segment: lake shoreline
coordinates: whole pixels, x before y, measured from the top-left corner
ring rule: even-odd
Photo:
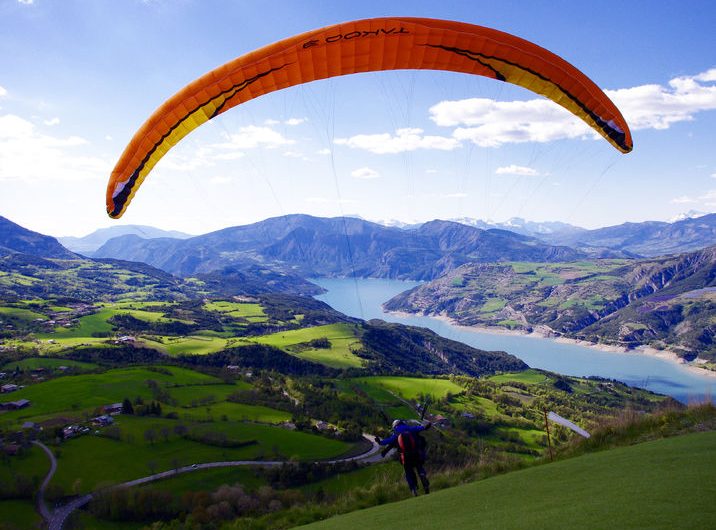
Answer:
[[[656,357],[681,366],[694,374],[716,378],[716,371],[698,366],[698,361],[690,362],[686,361],[670,350],[662,350],[644,345],[633,348],[574,339],[562,336],[557,337],[551,336],[551,332],[537,330],[530,332],[514,330],[503,328],[483,326],[467,326],[460,324],[452,318],[446,315],[437,315],[421,313],[410,313],[402,311],[384,311],[385,313],[404,318],[418,316],[432,318],[464,331],[497,335],[523,336],[538,339],[548,339],[559,343],[570,344],[589,348],[608,353],[616,353],[637,354]]]

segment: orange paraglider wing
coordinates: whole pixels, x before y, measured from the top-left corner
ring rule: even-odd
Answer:
[[[414,18],[377,18],[343,23],[295,36],[257,50],[218,67],[186,86],[157,109],[136,133],[118,161],[110,177],[106,197],[108,214],[116,219],[123,214],[143,180],[165,153],[193,130],[212,118],[237,105],[267,93],[311,81],[361,72],[406,69],[444,70],[485,76],[518,85],[549,98],[579,117],[619,150],[626,153],[633,149],[629,128],[618,109],[596,84],[574,66],[544,48],[518,37],[492,29],[459,22]]]

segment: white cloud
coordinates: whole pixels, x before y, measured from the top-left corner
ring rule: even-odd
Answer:
[[[294,143],[294,141],[286,138],[278,132],[268,127],[250,125],[240,128],[238,133],[229,134],[227,138],[228,142],[221,144],[216,144],[212,147],[220,148],[247,149],[251,149],[259,147],[274,148],[284,145],[289,145]]]
[[[34,2],[34,0],[18,0],[18,3],[25,5],[32,5]]]
[[[667,129],[674,123],[693,120],[694,114],[704,111],[716,109],[716,73],[716,68],[693,76],[684,76],[675,78],[669,81],[668,87],[653,84],[618,90],[605,91],[621,110],[632,129]]]
[[[362,134],[353,136],[349,138],[340,138],[333,141],[337,144],[364,150],[377,154],[393,154],[423,149],[453,150],[461,145],[455,138],[436,136],[423,136],[423,129],[413,128],[396,129],[396,134],[392,135],[388,133],[376,134]]]
[[[500,167],[496,169],[495,174],[502,175],[532,176],[539,176],[540,174],[538,171],[532,168],[524,166],[517,166],[519,165],[512,165]]]
[[[323,155],[327,155],[331,154],[331,150],[332,149],[324,148],[316,151],[316,154]]]
[[[0,180],[18,179],[29,180],[77,180],[91,178],[106,177],[111,169],[111,165],[108,161],[95,156],[88,156],[82,153],[82,147],[88,144],[86,140],[77,136],[59,137],[39,133],[33,123],[15,115],[7,114],[0,116]]]
[[[699,197],[700,200],[707,201],[716,201],[716,190],[709,190],[703,195]]]
[[[716,206],[716,189],[707,191],[698,197],[692,197],[685,195],[672,199],[670,202],[674,204],[689,204],[698,203],[707,206],[712,207]]]
[[[457,101],[443,101],[430,108],[431,119],[438,125],[447,127],[461,125],[466,127],[459,127],[453,131],[453,138],[462,141],[469,141],[482,147],[498,147],[504,144],[530,142],[547,142],[559,139],[581,137],[593,135],[588,126],[561,107],[546,99],[523,101],[500,102],[483,98],[471,98]]]
[[[504,144],[530,142],[548,142],[565,138],[598,137],[587,125],[560,106],[547,99],[502,102],[484,98],[470,98],[470,99],[440,102],[429,109],[432,120],[439,126],[454,127],[453,138],[462,141],[470,141],[482,147],[498,147]],[[605,91],[623,113],[632,130],[643,129],[667,129],[674,123],[692,120],[696,113],[716,109],[716,68],[696,75],[678,77],[669,81],[667,86],[652,84],[623,89]]]
[[[3,97],[7,95],[7,91],[4,87],[0,85],[0,97]]]
[[[280,121],[272,119],[266,119],[264,122],[265,125],[270,126],[276,125],[280,123]]]
[[[372,179],[379,178],[380,174],[377,171],[367,167],[363,167],[355,170],[351,172],[351,176],[355,178],[362,179]]]
[[[215,184],[225,184],[230,183],[234,180],[231,177],[227,176],[215,176],[209,179],[210,183]]]
[[[46,120],[43,121],[44,124],[48,126],[52,126],[59,125],[60,123],[60,119],[57,117],[53,117],[53,118]]]
[[[285,121],[284,120],[284,124],[291,126],[294,126],[299,125],[308,121],[307,118],[291,118]]]
[[[711,178],[716,178],[716,173],[713,173],[709,176],[711,176]]]
[[[306,159],[303,154],[299,151],[290,150],[288,151],[283,152],[283,156],[291,158],[299,158]]]
[[[466,193],[458,192],[456,193],[445,194],[441,195],[441,198],[451,199],[458,198],[464,198],[468,196]]]
[[[352,199],[342,199],[322,197],[309,197],[305,199],[306,202],[316,204],[358,204],[359,201]]]

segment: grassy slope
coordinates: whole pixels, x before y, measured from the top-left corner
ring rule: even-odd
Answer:
[[[357,528],[371,529],[405,527],[416,529],[431,529],[439,526],[452,529],[497,528],[697,528],[711,528],[716,518],[716,507],[713,502],[716,492],[713,471],[716,467],[716,432],[706,432],[649,442],[634,446],[599,452],[515,472],[434,493],[429,496],[355,512],[314,524],[310,528],[348,529]]]
[[[255,342],[274,346],[300,358],[338,368],[360,367],[363,363],[362,359],[354,354],[351,348],[360,344],[354,333],[353,326],[346,324],[331,324],[281,332],[251,339]],[[331,347],[326,349],[300,346],[309,343],[310,340],[326,338],[330,341]]]

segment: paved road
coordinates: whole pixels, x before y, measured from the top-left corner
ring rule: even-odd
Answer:
[[[191,472],[203,469],[246,466],[265,467],[276,467],[289,463],[285,461],[227,461],[223,462],[213,462],[196,464],[158,473],[112,486],[112,489],[135,486],[171,477],[183,473]],[[73,500],[50,514],[43,502],[43,506],[49,515],[43,516],[47,522],[49,530],[61,530],[67,518],[72,512],[88,503],[93,499],[92,494],[87,494]],[[373,436],[363,434],[364,438],[371,443],[371,447],[368,451],[352,457],[316,462],[314,463],[333,464],[347,462],[356,462],[372,464],[376,463],[382,459],[380,452],[381,447],[374,441]],[[51,459],[52,465],[51,470],[41,488],[40,499],[56,468],[56,463],[54,457],[49,449],[40,443],[35,442],[43,448]]]
[[[45,521],[49,521],[51,517],[51,514],[44,500],[45,491],[57,468],[57,463],[53,453],[49,448],[39,441],[32,441],[33,444],[40,447],[46,454],[50,461],[50,468],[40,487],[37,498],[37,507],[38,511]]]

